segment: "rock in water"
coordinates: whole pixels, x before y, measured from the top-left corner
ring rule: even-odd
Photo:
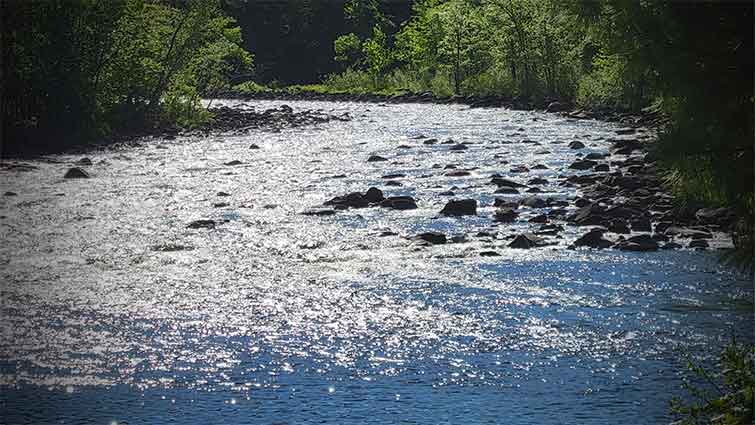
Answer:
[[[400,210],[416,209],[417,207],[415,200],[411,197],[407,196],[396,196],[394,197],[389,197],[382,201],[380,205],[382,207]]]
[[[579,160],[572,163],[569,167],[570,169],[583,170],[587,170],[599,164],[595,161],[589,160]]]
[[[583,143],[579,141],[574,141],[570,143],[569,144],[569,148],[575,150],[582,149],[585,147],[584,143]]]
[[[505,207],[503,208],[499,208],[495,213],[494,217],[494,221],[507,223],[514,222],[518,216],[518,213],[514,209]]]
[[[311,216],[328,216],[333,215],[337,212],[331,209],[325,209],[319,208],[317,209],[313,209],[305,211],[301,214]]]
[[[541,198],[534,196],[530,196],[524,198],[520,200],[519,204],[532,208],[543,208],[547,206],[546,201]]]
[[[616,245],[616,248],[626,251],[639,251],[641,252],[658,250],[659,246],[657,241],[653,239],[650,235],[645,234],[641,235],[634,236]]]
[[[512,242],[508,246],[512,248],[523,249],[527,249],[535,247],[542,242],[542,238],[530,233],[524,233],[516,236]]]
[[[419,234],[414,238],[421,240],[423,240],[432,244],[445,244],[447,241],[446,235],[442,233],[438,232],[427,232]]]
[[[387,161],[387,159],[381,156],[377,155],[371,155],[367,160],[367,162],[378,162]]]
[[[324,205],[328,206],[332,205],[343,209],[350,208],[364,208],[369,206],[369,202],[364,197],[364,195],[358,192],[354,192],[346,195],[333,198],[325,202]]]
[[[90,178],[90,176],[83,170],[79,168],[75,167],[71,168],[65,173],[64,178],[68,179],[77,178]]]
[[[208,229],[212,229],[214,228],[216,224],[214,220],[211,220],[204,219],[200,220],[196,220],[188,224],[187,228],[196,229],[204,228]]]
[[[607,248],[611,246],[611,242],[607,240],[602,237],[603,233],[602,230],[595,229],[590,231],[578,239],[574,242],[574,246],[585,246],[595,248]]]
[[[476,215],[477,201],[473,199],[464,199],[460,200],[452,200],[448,202],[440,212],[440,214],[450,216],[455,216]]]
[[[242,163],[241,161],[237,160],[233,160],[225,163],[223,164],[227,166],[232,166],[241,165]]]
[[[363,196],[365,200],[366,200],[370,203],[377,203],[381,202],[385,199],[382,191],[374,187],[370,187]]]

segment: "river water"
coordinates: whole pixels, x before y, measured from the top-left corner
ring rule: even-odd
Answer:
[[[492,228],[493,173],[525,181],[537,176],[550,180],[541,195],[572,200],[578,189],[558,186],[556,178],[575,157],[567,142],[583,140],[587,152],[606,152],[618,125],[591,121],[576,121],[550,114],[449,105],[286,102],[295,109],[316,109],[339,114],[348,111],[354,120],[281,131],[182,136],[172,140],[154,139],[88,153],[90,179],[64,180],[61,176],[82,155],[62,155],[31,162],[38,170],[1,172],[0,190],[19,194],[0,197],[0,246],[3,336],[0,347],[0,423],[91,423],[100,424],[343,423],[470,424],[619,423],[669,423],[668,400],[682,393],[680,370],[685,354],[709,364],[733,334],[752,341],[752,283],[718,264],[716,251],[677,250],[646,253],[566,249],[585,229],[566,228],[550,247],[527,250],[508,249],[506,236],[531,228],[526,219],[547,209],[523,213],[521,221]],[[324,218],[300,214],[329,198],[376,185],[390,195],[412,195],[418,200],[417,210],[353,209]],[[479,216],[460,219],[437,216],[451,189],[457,197],[479,200]],[[407,238],[428,229],[466,237],[466,242],[424,247]],[[453,153],[446,144],[426,145],[417,136],[470,143],[467,150]],[[549,168],[511,175],[511,165],[538,163]],[[198,219],[218,220],[216,229],[188,229],[187,224]],[[470,176],[445,177],[447,163],[472,170]],[[219,103],[261,109],[280,106],[282,102]],[[383,174],[402,173],[401,186],[386,186]],[[385,156],[388,162],[365,162],[371,154]],[[731,243],[720,234],[714,247]],[[493,249],[499,257],[479,256]]]

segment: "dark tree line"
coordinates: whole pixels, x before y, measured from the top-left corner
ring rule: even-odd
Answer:
[[[343,66],[335,60],[334,42],[339,35],[353,32],[365,36],[371,33],[373,25],[378,21],[395,32],[399,23],[409,18],[411,10],[411,1],[321,0],[225,0],[224,9],[235,17],[242,29],[245,49],[255,54],[256,68],[253,79],[259,83],[276,85],[307,84],[318,82],[330,74],[343,70]]]

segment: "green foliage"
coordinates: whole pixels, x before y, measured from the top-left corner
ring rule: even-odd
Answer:
[[[388,67],[392,61],[392,55],[390,50],[387,45],[387,39],[386,35],[378,25],[375,25],[372,30],[372,36],[363,42],[362,49],[366,68],[376,87],[382,86],[382,79]]]
[[[555,2],[544,2],[532,0],[423,0],[414,3],[414,14],[390,40],[373,31],[373,50],[373,58],[380,58],[379,66],[371,68],[371,73],[378,78],[375,84],[384,89],[396,89],[391,79],[381,80],[391,68],[415,75],[411,82],[401,79],[403,86],[409,86],[418,91],[431,90],[439,94],[448,94],[447,78],[451,80],[451,94],[478,94],[495,93],[512,96],[519,95],[530,97],[572,97],[575,92],[580,69],[579,43],[584,34],[576,24],[577,18]],[[351,62],[353,66],[360,66],[359,60]]]
[[[720,373],[713,374],[690,360],[687,368],[693,373],[693,378],[703,383],[695,385],[689,379],[685,379],[684,386],[690,396],[687,401],[676,397],[671,404],[672,411],[680,418],[673,424],[682,425],[711,424],[734,425],[753,424],[753,392],[755,388],[755,347],[742,344],[737,344],[735,340],[723,350],[720,360]]]
[[[349,33],[338,37],[334,42],[334,50],[336,55],[335,58],[338,62],[350,64],[356,64],[361,59],[360,55],[362,47],[361,45],[361,41],[357,35],[353,33]]]
[[[365,71],[356,70],[352,68],[348,68],[343,72],[339,74],[334,74],[327,77],[324,82],[324,85],[336,91],[350,92],[355,93],[363,93],[372,92],[380,89],[374,85],[375,81],[371,75]]]
[[[626,91],[623,77],[627,62],[620,55],[606,55],[601,53],[594,56],[591,66],[592,70],[583,76],[579,81],[576,96],[576,101],[580,106],[602,109],[629,109],[625,95]]]
[[[85,1],[52,1],[28,2],[13,1],[4,6],[5,24],[3,30],[4,86],[7,90],[3,97],[3,129],[11,144],[46,143],[50,134],[73,138],[85,138],[142,126],[148,122],[164,121],[190,126],[208,118],[201,110],[200,97],[225,87],[230,76],[251,69],[251,55],[240,48],[241,34],[234,21],[223,15],[216,1],[188,0],[173,8],[165,3],[143,0]]]

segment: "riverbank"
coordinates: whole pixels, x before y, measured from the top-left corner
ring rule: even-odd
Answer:
[[[593,109],[577,107],[571,100],[531,100],[494,95],[438,96],[431,92],[419,93],[353,93],[333,91],[325,86],[312,85],[310,86],[296,86],[280,89],[261,88],[255,91],[238,89],[230,89],[218,93],[217,97],[230,99],[251,100],[314,101],[383,103],[394,104],[402,103],[455,104],[467,105],[473,108],[505,108],[514,110],[541,111],[559,113],[574,119],[595,119],[611,122],[618,122],[624,125],[641,126],[652,128],[658,128],[666,125],[669,119],[650,107],[638,112],[609,109]]]

